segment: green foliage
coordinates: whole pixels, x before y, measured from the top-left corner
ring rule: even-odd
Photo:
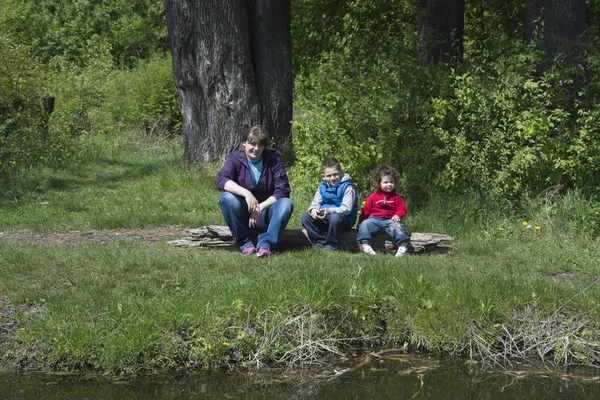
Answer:
[[[60,132],[70,137],[77,137],[97,133],[97,128],[90,117],[94,110],[102,106],[111,87],[111,82],[117,72],[108,53],[108,48],[103,49],[96,49],[96,56],[91,64],[85,67],[80,67],[59,58],[55,59],[49,69],[48,83],[50,92],[56,97],[56,108],[51,117],[50,124],[50,130],[54,132]]]
[[[581,85],[586,67],[588,74],[596,75],[598,66],[596,62],[583,62],[579,56],[579,62],[556,62],[548,69],[540,73],[538,69],[542,59],[533,47],[515,46],[514,42],[505,41],[502,53],[493,58],[477,53],[464,70],[452,70],[452,90],[433,99],[429,129],[440,141],[441,145],[436,153],[444,162],[444,168],[436,178],[436,184],[446,190],[461,190],[473,188],[496,195],[516,196],[523,192],[536,191],[558,184],[570,186],[594,184],[600,170],[600,144],[592,126],[597,125],[597,105],[586,99],[594,89],[591,85]],[[503,48],[495,37],[497,51]]]
[[[109,84],[106,95],[101,104],[92,111],[93,123],[99,133],[117,134],[121,131],[138,130],[151,135],[174,134],[179,133],[181,120],[174,81],[170,52],[142,62],[137,67],[114,74]]]
[[[161,53],[168,49],[167,35],[162,0],[111,0],[67,2],[59,0],[3,0],[0,16],[0,27],[9,42],[27,46],[33,56],[46,64],[57,57],[80,66],[86,65],[93,61],[96,55],[94,49],[108,48],[112,62],[116,65],[133,66],[140,59],[144,59],[158,52]]]
[[[45,111],[43,106],[44,98],[48,93],[45,88],[44,75],[40,65],[34,62],[19,49],[9,46],[0,41],[0,179],[6,179],[8,175],[13,175],[18,169],[27,167],[45,161],[54,161],[63,157],[70,147],[70,138],[62,133],[49,129],[49,112]]]

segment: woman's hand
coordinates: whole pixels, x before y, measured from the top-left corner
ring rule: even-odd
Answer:
[[[260,215],[260,205],[259,203],[252,193],[248,191],[248,192],[244,197],[248,206],[248,212],[251,214],[258,212]]]

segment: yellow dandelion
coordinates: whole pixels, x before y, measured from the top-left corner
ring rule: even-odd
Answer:
[[[503,231],[503,228],[501,227],[498,228],[499,231]]]
[[[535,226],[535,230],[540,230],[543,228],[541,226],[537,225]]]
[[[366,201],[364,201],[363,200],[362,205],[365,205],[366,203]]]
[[[39,157],[41,161],[42,160],[45,158],[42,156]]]
[[[17,164],[15,163],[17,162],[13,161],[11,163],[13,166]]]
[[[207,344],[207,346],[206,344],[204,348],[207,350],[210,350],[212,347],[210,344]]]
[[[222,344],[223,346],[228,347],[229,345],[230,344],[226,341],[225,340]]]
[[[528,222],[527,221],[523,221],[522,224],[523,226],[527,226],[528,224]]]

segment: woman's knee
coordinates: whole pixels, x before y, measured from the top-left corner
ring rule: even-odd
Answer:
[[[242,207],[242,200],[237,196],[229,192],[225,191],[223,191],[219,199],[219,204],[222,210],[223,209],[225,208],[230,209],[238,209]]]
[[[281,198],[277,200],[278,207],[283,211],[291,214],[293,211],[293,202],[288,198]]]

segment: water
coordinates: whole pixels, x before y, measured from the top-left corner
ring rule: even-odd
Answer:
[[[521,371],[485,372],[462,363],[444,363],[424,357],[397,357],[370,364],[353,372],[332,379],[333,369],[317,372],[298,372],[272,371],[268,373],[240,374],[225,373],[155,376],[119,381],[94,376],[28,375],[0,375],[0,400],[103,399],[135,400],[182,399],[412,399],[526,399],[530,400],[563,399],[600,399],[600,371],[588,371],[584,373],[557,374],[546,371]]]

